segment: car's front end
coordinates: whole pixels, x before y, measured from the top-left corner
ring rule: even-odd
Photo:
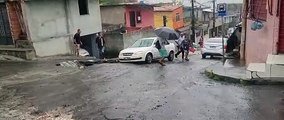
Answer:
[[[124,50],[119,53],[119,58],[120,62],[140,62],[145,61],[145,55],[144,51],[131,51],[127,49]]]

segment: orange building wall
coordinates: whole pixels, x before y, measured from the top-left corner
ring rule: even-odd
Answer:
[[[172,12],[173,26],[174,29],[178,29],[182,27],[184,27],[184,20],[183,7],[181,7],[177,9]],[[176,15],[178,12],[180,16],[180,20],[178,21],[176,21]]]

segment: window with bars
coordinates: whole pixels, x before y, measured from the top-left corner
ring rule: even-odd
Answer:
[[[266,6],[267,4],[267,0],[250,0],[249,9],[250,7],[250,19],[257,20],[259,20],[266,21],[267,17],[267,10]]]
[[[176,22],[179,21],[180,21],[180,14],[178,13],[176,13]]]

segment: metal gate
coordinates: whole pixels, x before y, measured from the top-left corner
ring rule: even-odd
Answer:
[[[12,45],[13,43],[10,27],[7,11],[5,3],[0,3],[0,45]]]

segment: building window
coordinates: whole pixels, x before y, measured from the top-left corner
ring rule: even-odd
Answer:
[[[136,17],[137,23],[141,23],[142,22],[141,13],[142,12],[138,11],[137,10],[136,15],[137,19]]]
[[[266,21],[267,17],[267,10],[266,6],[267,4],[267,0],[250,0],[249,9],[250,7],[250,16],[249,14],[250,19],[255,20],[259,20]]]
[[[89,14],[88,0],[78,0],[79,10],[80,15],[85,15]]]
[[[180,21],[180,14],[178,13],[176,13],[176,21]]]

